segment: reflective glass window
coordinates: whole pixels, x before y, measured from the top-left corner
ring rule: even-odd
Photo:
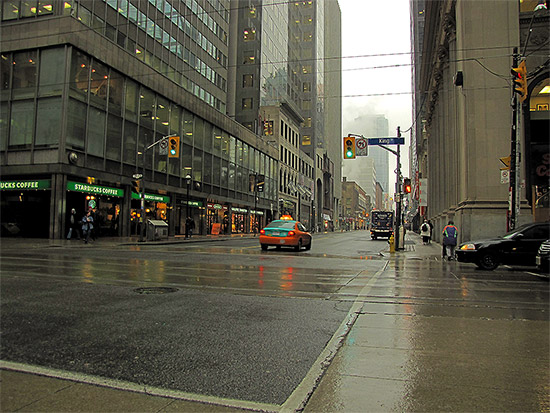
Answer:
[[[184,143],[188,144],[193,145],[194,125],[194,119],[193,114],[184,109],[183,130],[183,139]]]
[[[138,85],[134,82],[127,79],[125,86],[125,117],[130,120],[137,122],[138,104],[139,106],[138,95]]]
[[[202,182],[202,173],[203,157],[203,153],[202,151],[195,148],[193,152],[193,161],[192,176],[195,182]]]
[[[0,102],[0,151],[4,151],[7,147],[8,131],[8,124],[9,126],[8,117],[8,106],[7,102]]]
[[[204,133],[204,120],[198,117],[195,117],[194,134],[195,139],[194,140],[194,146],[197,148],[202,149],[203,147]]]
[[[34,133],[34,101],[30,100],[31,101],[16,101],[12,103],[9,146],[31,145]]]
[[[108,81],[109,87],[109,112],[114,113],[120,116],[123,102],[124,82],[123,76],[119,73],[111,69],[110,74]]]
[[[90,106],[89,111],[89,119],[90,125],[94,125],[88,129],[87,150],[88,154],[97,156],[102,157],[104,156],[105,136],[105,129],[106,115],[105,111]]]
[[[14,90],[14,96],[19,97],[29,97],[34,95],[37,77],[37,55],[36,51],[24,51],[26,52],[14,53],[13,58],[13,74],[12,87]]]
[[[64,83],[65,52],[63,48],[57,48],[53,49],[45,49],[41,51],[40,56],[39,94],[39,95],[52,94],[59,94],[62,92]]]
[[[137,125],[134,123],[126,120],[124,124],[123,154],[123,162],[133,165],[137,164],[136,163],[137,149],[136,150],[137,132]]]
[[[88,56],[74,48],[71,60],[71,66],[70,85],[71,89],[75,90],[79,92],[84,96],[88,90],[88,85],[90,66],[90,60]]]
[[[58,146],[61,133],[61,125],[62,101],[60,97],[39,99],[38,101],[37,112],[37,133],[35,143],[37,145],[43,145]]]
[[[155,97],[154,93],[150,90],[142,87],[140,93],[140,125],[153,129],[153,120],[155,116]]]
[[[208,183],[212,183],[212,155],[208,153],[204,152],[203,173],[203,182]]]
[[[106,158],[113,160],[120,161],[121,157],[121,149],[122,127],[122,119],[118,116],[110,114],[108,116],[107,130],[106,151]]]
[[[66,146],[69,148],[84,150],[84,141],[86,129],[86,105],[83,103],[74,99],[69,99],[69,103],[67,107],[67,119],[68,117],[67,129]]]
[[[1,89],[6,90],[10,88],[10,83],[11,69],[12,65],[9,58],[8,54],[0,54],[0,69]]]
[[[101,104],[102,107],[105,107],[106,102],[107,98],[109,79],[108,68],[104,65],[97,61],[92,62],[92,68],[90,78],[90,97],[93,102],[97,104]]]
[[[155,116],[156,122],[156,131],[168,136],[169,125],[170,119],[170,105],[168,101],[164,99],[157,95],[157,101],[156,118]]]
[[[19,6],[20,1],[18,0],[6,0],[2,2],[2,20],[10,20],[17,19],[19,15],[20,11]]]
[[[30,1],[21,1],[20,14],[21,17],[32,17],[36,16],[37,10],[37,2],[36,0],[32,0]]]

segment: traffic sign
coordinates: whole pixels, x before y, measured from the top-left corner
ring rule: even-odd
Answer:
[[[166,139],[159,142],[159,155],[168,155],[168,140]]]
[[[368,156],[368,143],[366,138],[357,138],[356,136],[356,156]]]
[[[368,145],[403,145],[405,140],[404,137],[389,137],[385,138],[368,138]]]

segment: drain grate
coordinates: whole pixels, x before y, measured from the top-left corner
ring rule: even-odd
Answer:
[[[136,293],[143,294],[163,294],[172,293],[178,291],[178,289],[177,288],[167,287],[140,287],[142,288],[137,288],[134,290]]]

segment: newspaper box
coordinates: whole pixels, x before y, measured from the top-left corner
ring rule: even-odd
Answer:
[[[168,224],[161,220],[148,220],[147,237],[148,242],[149,241],[153,240],[168,239]]]

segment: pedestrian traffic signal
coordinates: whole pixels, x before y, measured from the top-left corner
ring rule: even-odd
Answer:
[[[132,183],[132,192],[139,194],[140,192],[140,181],[138,180],[133,180]]]
[[[403,188],[403,192],[406,193],[411,193],[411,179],[409,178],[404,178]]]
[[[169,137],[168,157],[171,158],[179,158],[180,142],[180,138],[179,136]]]
[[[344,159],[354,159],[356,158],[356,154],[355,137],[349,137],[349,136],[343,138],[344,147],[343,149],[344,153],[343,154]]]
[[[517,67],[513,67],[511,70],[513,77],[513,84],[514,92],[520,94],[520,101],[523,102],[527,99],[528,90],[527,87],[527,78],[526,65],[525,61],[521,61]]]

